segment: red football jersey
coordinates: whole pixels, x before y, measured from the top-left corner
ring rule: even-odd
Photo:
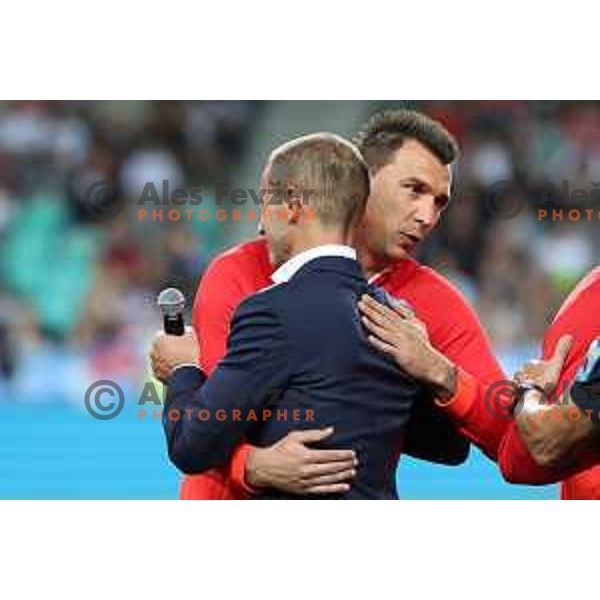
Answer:
[[[498,448],[508,426],[508,421],[497,418],[486,409],[484,401],[485,392],[491,383],[506,379],[492,352],[489,342],[476,315],[458,290],[439,274],[411,259],[406,259],[371,279],[394,296],[407,300],[427,326],[432,344],[460,367],[458,393],[447,408],[457,419],[461,431],[479,446],[493,459],[497,458]],[[265,239],[258,239],[239,245],[215,258],[201,281],[194,306],[193,325],[199,341],[202,366],[209,374],[225,353],[230,320],[237,305],[247,296],[271,284],[270,276],[272,272]],[[243,444],[234,455],[228,467],[185,478],[180,495],[184,499],[219,499],[244,497],[244,465],[249,446]]]
[[[543,358],[548,360],[553,354],[558,340],[563,336],[569,334],[575,339],[566,361],[558,386],[559,390],[573,381],[577,371],[585,359],[590,343],[600,336],[600,268],[596,268],[581,281],[569,296],[555,317],[545,337],[543,347]],[[600,499],[600,466],[591,468],[574,475],[569,476],[577,467],[561,472],[554,469],[544,469],[538,466],[530,456],[523,456],[524,443],[520,437],[515,423],[511,423],[500,451],[499,462],[506,479],[519,483],[539,484],[553,482],[566,477],[562,484],[561,495],[562,499]]]

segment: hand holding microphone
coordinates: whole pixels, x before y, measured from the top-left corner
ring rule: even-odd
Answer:
[[[198,365],[198,347],[196,339],[191,330],[186,331],[184,320],[185,299],[181,291],[175,288],[169,288],[162,291],[158,296],[157,303],[163,316],[163,332],[156,335],[153,341],[150,353],[152,367],[155,377],[166,384],[176,368],[183,365]]]

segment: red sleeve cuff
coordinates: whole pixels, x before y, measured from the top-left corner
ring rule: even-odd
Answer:
[[[457,386],[455,394],[451,398],[443,400],[438,399],[434,402],[456,420],[464,420],[474,404],[477,394],[478,384],[474,377],[460,368],[457,368]]]
[[[231,483],[235,490],[245,496],[255,494],[259,492],[248,484],[245,477],[245,469],[247,460],[249,453],[255,448],[248,444],[242,444],[236,448],[231,459],[229,473]]]

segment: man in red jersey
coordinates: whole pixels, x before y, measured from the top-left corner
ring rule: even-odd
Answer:
[[[520,435],[537,463],[549,471],[549,476],[559,480],[568,477],[571,472],[584,470],[600,462],[599,430],[600,410],[600,337],[592,341],[574,379],[570,381],[562,377],[563,385],[559,387],[567,358],[573,343],[573,336],[565,336],[559,340],[553,356],[545,360],[534,360],[527,362],[515,376],[521,390],[522,402],[515,410],[515,418]]]
[[[578,284],[556,315],[545,337],[543,347],[543,362],[527,363],[515,377],[522,384],[533,383],[547,390],[547,384],[556,385],[557,393],[549,396],[550,405],[543,402],[541,393],[535,389],[528,390],[525,395],[523,408],[518,412],[515,422],[511,423],[500,450],[499,463],[504,477],[513,483],[530,484],[545,484],[564,480],[560,494],[563,499],[600,499],[600,456],[597,433],[598,406],[594,407],[597,396],[597,384],[591,381],[597,367],[598,339],[600,335],[600,268],[596,267]],[[524,445],[528,446],[533,461],[514,461],[515,450]],[[584,390],[589,385],[596,388]],[[582,390],[593,393],[581,394]]]
[[[500,415],[507,425],[498,449],[498,460],[502,474],[511,483],[538,485],[554,483],[564,479],[560,495],[564,499],[600,499],[600,450],[598,446],[598,427],[590,418],[598,421],[598,384],[594,378],[598,377],[600,359],[597,340],[600,336],[600,269],[596,268],[576,287],[559,311],[545,337],[543,351],[544,360],[528,363],[514,377],[522,387],[524,405],[516,411],[516,420]],[[382,351],[392,355],[406,372],[423,381],[452,381],[451,373],[457,370],[455,365],[432,348],[427,337],[427,329],[409,312],[400,308],[392,310],[365,296],[359,304],[365,325],[372,333],[371,342]],[[454,388],[450,385],[446,390],[450,399],[439,399],[437,404],[455,416],[461,429],[473,437],[479,424],[483,424],[482,435],[486,435],[485,422],[479,415],[499,409],[499,400],[486,395],[481,399],[481,391],[465,389],[463,393],[451,395]],[[558,394],[542,399],[548,385],[557,386]],[[507,384],[511,382],[499,380],[495,383]],[[587,355],[586,368],[581,369]]]
[[[450,401],[471,396],[479,398],[476,409],[467,411],[474,416],[461,429],[493,460],[509,423],[486,410],[483,400],[488,386],[497,381],[506,379],[492,352],[487,338],[475,314],[458,290],[439,274],[415,261],[410,255],[418,244],[436,227],[449,200],[450,166],[456,155],[456,143],[442,126],[421,114],[411,111],[393,111],[380,114],[371,119],[356,141],[368,164],[371,176],[371,192],[364,220],[356,232],[355,244],[364,270],[371,279],[392,295],[408,301],[428,328],[432,345],[460,368],[451,373],[453,381],[439,382],[455,392]],[[199,342],[202,367],[209,373],[224,354],[231,315],[241,300],[270,283],[271,266],[266,241],[259,239],[240,245],[215,259],[201,281],[194,308],[193,323]],[[239,447],[227,469],[186,478],[182,487],[181,497],[186,499],[233,498],[252,490],[252,481],[267,481],[274,487],[302,484],[305,491],[310,485],[302,475],[311,467],[305,462],[307,441],[288,436],[270,448]],[[328,432],[313,432],[315,442]]]

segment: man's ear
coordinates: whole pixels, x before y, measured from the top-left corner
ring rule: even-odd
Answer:
[[[302,206],[303,192],[297,184],[289,183],[285,190],[286,196],[286,209],[288,212],[288,224],[296,224],[300,219],[302,212]]]
[[[288,224],[298,224],[300,220],[303,215],[304,211],[303,207],[300,205],[296,205],[292,206],[286,206],[287,216],[287,220]]]

